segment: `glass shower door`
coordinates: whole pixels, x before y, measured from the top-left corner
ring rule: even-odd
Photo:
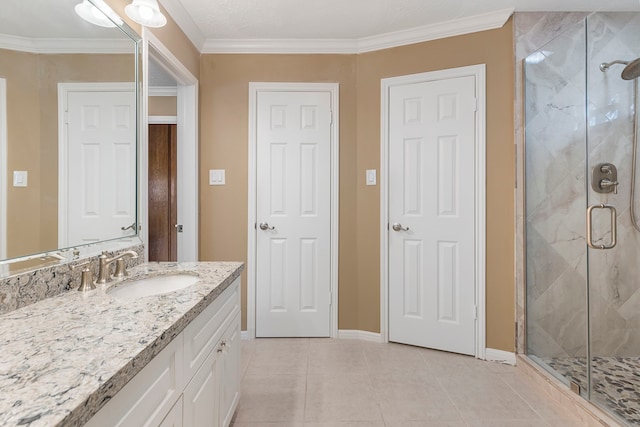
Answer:
[[[571,28],[525,60],[525,171],[526,175],[525,196],[526,244],[527,354],[566,384],[588,398],[589,380],[587,291],[588,269],[586,237],[586,221],[587,195],[585,190],[587,183],[586,92],[585,54],[586,50],[585,22]]]
[[[635,80],[627,81],[620,77],[626,64],[610,63],[617,60],[630,61],[640,56],[640,13],[594,13],[587,18],[587,116],[588,122],[587,137],[589,184],[587,190],[592,233],[589,254],[590,375],[591,379],[590,398],[599,406],[632,425],[640,425],[640,234],[634,226],[631,217],[631,184],[633,172],[634,126],[634,113],[637,102],[634,93]],[[635,211],[639,212],[640,207],[636,202]]]

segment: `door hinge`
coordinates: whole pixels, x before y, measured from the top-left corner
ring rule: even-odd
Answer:
[[[68,110],[66,111],[64,111],[64,124],[69,124],[69,115]]]
[[[474,305],[474,320],[477,320],[478,318],[478,309],[477,305]]]
[[[333,122],[333,115],[332,110],[329,110],[329,124],[332,124]]]
[[[329,291],[329,304],[331,307],[332,303],[332,293],[333,292]]]
[[[474,98],[474,111],[477,111],[478,107],[478,98]]]

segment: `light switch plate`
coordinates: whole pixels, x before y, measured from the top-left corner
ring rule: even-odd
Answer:
[[[367,186],[371,186],[376,185],[377,181],[377,174],[375,169],[369,169],[367,170],[366,171],[366,184]]]
[[[28,179],[28,172],[26,171],[14,171],[13,176],[13,186],[16,187],[27,187]]]
[[[209,185],[225,185],[225,170],[209,170]]]

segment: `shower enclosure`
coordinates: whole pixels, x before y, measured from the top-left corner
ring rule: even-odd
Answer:
[[[640,191],[640,183],[632,183],[635,155],[637,92],[636,63],[632,63],[640,54],[640,13],[598,13],[590,15],[526,58],[524,65],[525,79],[525,148],[526,350],[529,357],[584,397],[628,425],[640,425],[640,233],[633,224],[631,211],[640,212],[640,194],[630,194]],[[626,79],[620,78],[624,69]]]

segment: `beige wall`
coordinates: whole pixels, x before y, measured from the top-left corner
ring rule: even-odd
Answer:
[[[0,49],[0,77],[5,78],[7,82],[7,169],[6,173],[7,187],[7,255],[12,258],[18,254],[33,253],[40,244],[40,205],[41,201],[40,176],[41,155],[40,150],[39,99],[38,85],[33,83],[38,79],[38,60],[37,55]],[[28,171],[28,187],[12,187],[12,175],[15,170]]]
[[[487,347],[508,351],[514,351],[513,193],[514,173],[513,128],[513,70],[512,25],[510,20],[502,29],[494,30],[359,55],[203,55],[201,64],[200,221],[200,255],[202,260],[246,260],[247,220],[247,163],[248,83],[252,81],[340,82],[340,221],[339,328],[378,332],[380,327],[379,236],[379,186],[367,187],[364,183],[365,168],[380,168],[380,78],[484,63],[487,67]],[[208,187],[204,171],[213,168],[227,169],[227,186]],[[243,313],[247,310],[243,300]]]
[[[150,96],[148,99],[148,116],[177,116],[177,98],[173,96]]]

